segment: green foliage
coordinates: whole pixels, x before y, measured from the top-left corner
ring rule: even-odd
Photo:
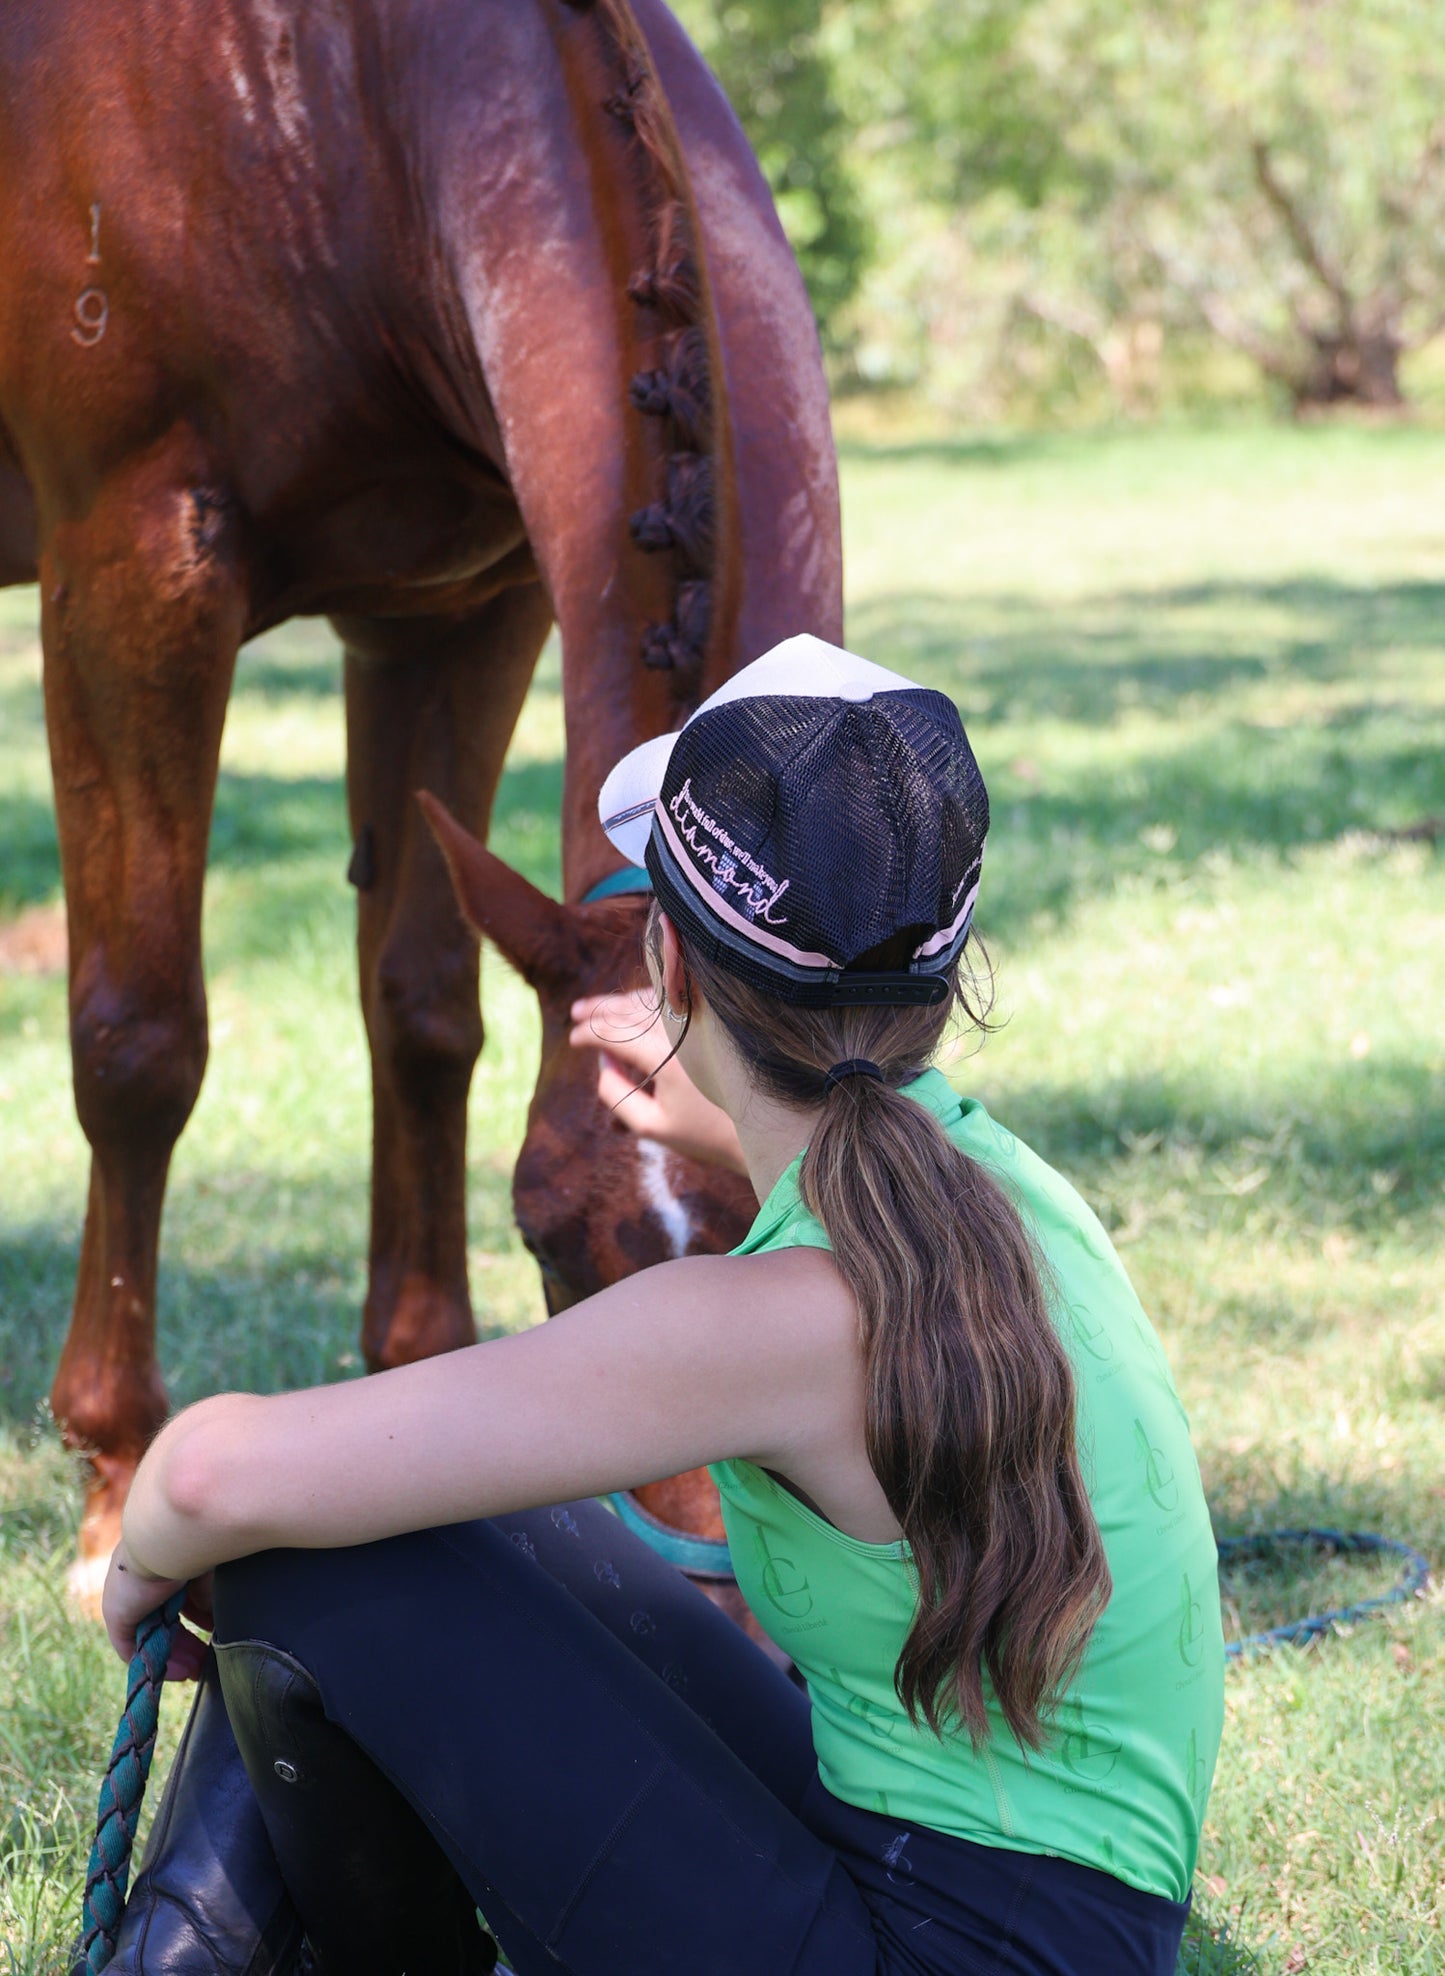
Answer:
[[[1094,394],[1130,412],[1159,409],[1182,365],[1209,394],[1237,395],[1251,374],[1293,405],[1399,402],[1402,362],[1445,328],[1445,43],[1420,0],[1146,0],[1122,9],[1111,0],[692,0],[688,11],[764,159],[836,351],[847,348],[854,377],[920,380],[984,413],[1031,400],[1047,409]],[[1210,344],[1238,353],[1243,369],[1210,367]]]
[[[918,195],[950,204],[968,204],[995,190],[1006,189],[1025,207],[1037,207],[1071,170],[1066,128],[1047,100],[1046,87],[1024,33],[1033,0],[859,0],[858,4],[837,8],[830,27],[840,69],[846,80],[848,110],[861,129],[886,132],[889,150],[904,157]]]
[[[1053,115],[1065,119],[1067,159],[1055,183],[1071,220],[1088,231],[1100,265],[1091,293],[1105,318],[1148,311],[1164,322],[1198,321],[1243,351],[1300,404],[1349,397],[1380,404],[1396,402],[1399,355],[1433,338],[1445,322],[1445,58],[1427,13],[1411,0],[1361,0],[1347,8],[1297,0],[1160,0],[1127,10],[1036,0],[1020,28]]]
[[[1435,518],[1445,439],[1424,430],[1303,429],[964,440],[844,448],[850,636],[858,648],[956,694],[988,778],[995,812],[982,910],[1007,1023],[976,1057],[962,1042],[947,1071],[1075,1179],[1111,1231],[1170,1352],[1221,1533],[1314,1522],[1402,1535],[1445,1564],[1439,1452],[1445,1416],[1445,1040],[1439,1020],[1445,853],[1412,826],[1445,816],[1445,611]],[[366,1249],[367,1072],[354,988],[337,661],[324,629],[299,623],[243,653],[227,731],[205,923],[213,1050],[205,1086],[176,1158],[162,1245],[160,1336],[164,1372],[178,1402],[230,1385],[262,1390],[353,1374]],[[1225,1744],[1205,1830],[1183,1976],[1440,1976],[1444,1608],[1438,1594],[1309,1649],[1259,1658],[1229,1675]],[[68,1092],[66,989],[60,977],[0,976],[0,1948],[3,1976],[55,1976],[74,1928],[95,1789],[119,1707],[120,1668],[62,1601],[77,1493],[42,1413],[74,1279],[87,1161]],[[482,967],[489,1036],[473,1094],[468,1182],[471,1290],[487,1330],[513,1329],[542,1315],[535,1269],[512,1230],[509,1181],[537,1056],[534,998],[489,956]],[[48,814],[33,593],[0,593],[0,787],[23,798],[25,858],[0,913],[53,900],[59,882]],[[555,890],[562,737],[555,653],[549,651],[509,760],[497,814],[497,848]],[[1371,1580],[1307,1561],[1307,1571],[1230,1582],[1241,1620],[1283,1616]],[[166,1704],[157,1787],[182,1713]]]
[[[740,119],[762,167],[808,288],[826,347],[836,347],[843,333],[842,312],[856,290],[870,247],[870,233],[848,155],[849,133],[836,98],[834,66],[822,35],[823,0],[683,0],[676,9],[707,56]]]

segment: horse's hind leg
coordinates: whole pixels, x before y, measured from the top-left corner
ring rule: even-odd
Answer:
[[[346,660],[349,801],[355,845],[360,983],[373,1072],[373,1179],[369,1286],[362,1332],[366,1362],[373,1369],[400,1364],[471,1342],[475,1336],[467,1283],[465,1215],[466,1110],[470,1078],[482,1042],[476,945],[456,906],[445,868],[414,797],[421,787],[435,792],[474,834],[484,838],[506,749],[552,615],[541,586],[533,582],[506,591],[463,622],[340,620]]]
[[[244,617],[243,584],[232,555],[225,497],[183,455],[152,456],[145,466],[111,477],[80,520],[58,522],[41,549],[45,695],[70,938],[70,1014],[75,1102],[93,1157],[73,1316],[52,1390],[52,1408],[69,1442],[88,1453],[92,1466],[75,1588],[88,1604],[97,1594],[134,1466],[167,1410],[153,1345],[159,1225],[170,1155],[199,1090],[208,1044],[199,941],[203,876],[224,712]]]

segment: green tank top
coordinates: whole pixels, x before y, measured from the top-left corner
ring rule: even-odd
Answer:
[[[911,1724],[893,1689],[895,1666],[916,1609],[916,1586],[906,1545],[862,1543],[835,1528],[757,1466],[737,1459],[712,1465],[739,1585],[758,1620],[806,1677],[821,1781],[840,1800],[983,1844],[1065,1857],[1177,1902],[1188,1896],[1222,1727],[1224,1663],[1215,1546],[1189,1430],[1161,1346],[1100,1223],[1072,1187],[971,1100],[960,1100],[941,1073],[931,1070],[905,1090],[939,1119],[951,1140],[1002,1182],[1030,1222],[1057,1291],[1056,1315],[1076,1375],[1080,1459],[1112,1573],[1113,1590],[1042,1752],[1025,1755],[990,1700],[991,1734],[978,1755],[963,1732],[938,1737]],[[825,1231],[800,1200],[796,1161],[771,1191],[738,1255],[796,1246],[829,1247]]]

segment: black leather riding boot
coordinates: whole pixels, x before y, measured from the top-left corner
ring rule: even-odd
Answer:
[[[302,1927],[289,1898],[229,1722],[213,1653],[207,1656],[191,1711],[121,1924],[116,1954],[108,1966],[113,1976],[292,1976],[301,1969]]]
[[[319,1976],[489,1976],[496,1963],[496,1946],[479,1926],[472,1898],[419,1816],[359,1746],[325,1715],[320,1692],[305,1666],[278,1648],[245,1640],[224,1642],[218,1650],[227,1708],[276,1857],[303,1924]]]

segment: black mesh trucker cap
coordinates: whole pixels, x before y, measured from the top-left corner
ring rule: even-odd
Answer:
[[[785,1001],[809,1006],[934,1002],[947,994],[946,975],[966,939],[978,890],[989,812],[987,790],[952,701],[811,635],[790,638],[736,674],[698,708],[681,730],[644,743],[618,763],[603,786],[598,807],[607,837],[632,863],[646,863],[657,897],[686,939],[716,964]]]

